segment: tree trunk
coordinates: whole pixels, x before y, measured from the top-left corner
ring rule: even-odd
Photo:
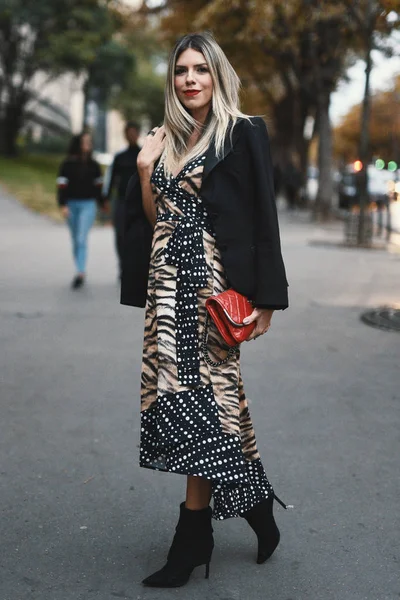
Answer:
[[[294,91],[290,94],[288,90],[286,95],[278,102],[274,105],[271,114],[274,123],[273,128],[273,153],[274,165],[278,165],[282,171],[282,186],[284,182],[285,173],[289,161],[295,155],[298,160],[298,164],[296,163],[301,175],[301,186],[306,190],[308,161],[309,141],[304,138],[304,125],[308,114],[312,111],[309,99]],[[304,207],[307,202],[305,196],[301,199]],[[298,103],[299,107],[295,107]]]
[[[9,157],[15,157],[18,153],[18,149],[17,142],[19,133],[23,123],[23,116],[26,101],[21,100],[8,103],[4,108],[4,119],[1,124],[0,133],[0,154]]]
[[[313,216],[315,220],[326,220],[330,217],[333,192],[332,167],[332,129],[329,116],[330,98],[330,91],[324,90],[319,93],[317,98],[318,108],[319,141],[318,148],[318,162],[319,174],[318,191],[314,207],[314,212]]]
[[[309,154],[310,138],[305,137],[305,126],[307,119],[313,111],[309,96],[302,89],[299,93],[297,112],[297,118],[295,122],[297,126],[295,132],[295,144],[299,160],[298,165],[301,176],[301,188],[302,192],[301,197],[299,200],[300,206],[304,208],[308,206],[309,202],[307,190],[309,159]]]
[[[309,148],[310,142],[302,136],[302,138],[299,142],[299,164],[301,175],[303,194],[303,196],[301,200],[303,209],[309,207],[309,200],[307,190],[308,173],[309,161]]]
[[[360,208],[358,236],[358,244],[363,245],[369,241],[366,238],[365,215],[369,205],[368,178],[368,166],[370,158],[369,153],[370,134],[369,129],[371,107],[370,86],[370,77],[373,65],[372,60],[373,33],[371,28],[367,35],[366,60],[366,67],[365,71],[366,75],[361,121],[361,130],[359,148],[359,158],[362,164],[362,169],[359,175],[359,196]]]
[[[89,93],[89,87],[87,79],[83,87],[83,93],[84,97],[83,108],[82,131],[83,130],[88,126],[89,116],[89,100],[90,102]]]

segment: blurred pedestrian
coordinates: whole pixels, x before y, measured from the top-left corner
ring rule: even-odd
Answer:
[[[132,121],[128,121],[125,127],[125,136],[128,143],[128,148],[116,155],[112,165],[106,175],[103,188],[103,195],[108,209],[111,199],[115,193],[115,200],[112,207],[112,215],[115,234],[115,243],[119,264],[119,273],[121,278],[122,266],[123,236],[124,212],[124,200],[128,183],[131,177],[137,170],[137,157],[141,147],[137,143],[140,131],[139,125]]]
[[[97,204],[101,204],[102,176],[100,165],[92,157],[92,137],[87,131],[73,137],[70,143],[67,157],[60,166],[57,180],[58,192],[58,201],[62,214],[67,221],[70,229],[73,249],[73,255],[76,268],[76,274],[70,286],[74,289],[78,289],[84,284],[86,272],[88,234],[95,220],[97,209]]]
[[[259,117],[250,117],[240,112],[238,97],[239,79],[222,50],[210,34],[189,34],[179,41],[171,54],[167,75],[164,125],[150,131],[138,156],[138,174],[131,180],[127,193],[127,231],[126,256],[137,269],[122,272],[122,302],[143,307],[147,296],[142,371],[141,437],[140,462],[142,467],[186,475],[186,500],[181,504],[179,521],[165,567],[143,580],[144,585],[156,587],[178,587],[186,583],[195,567],[205,564],[207,577],[213,546],[211,517],[220,520],[243,516],[258,537],[258,563],[264,563],[276,549],[280,536],[273,514],[274,490],[268,480],[261,461],[240,373],[239,348],[229,349],[214,321],[207,317],[206,300],[229,290],[229,296],[249,307],[249,317],[234,315],[250,340],[268,332],[273,312],[288,307],[287,284],[281,253],[269,140],[264,121]],[[151,256],[143,254],[143,248],[149,248],[147,223],[154,227]],[[129,296],[125,291],[131,280],[135,282]],[[139,235],[129,237],[131,228]],[[208,506],[213,496],[213,510]],[[144,212],[137,209],[142,203]]]

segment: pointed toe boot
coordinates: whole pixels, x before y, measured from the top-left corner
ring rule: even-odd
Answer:
[[[180,507],[180,517],[176,529],[173,541],[168,554],[166,563],[162,568],[146,578],[142,582],[145,586],[165,588],[180,587],[186,584],[195,568],[202,565],[206,566],[205,575],[207,579],[209,575],[209,566],[214,545],[213,536],[213,530],[211,524],[211,507],[200,510],[189,510],[183,502]]]
[[[256,534],[258,542],[257,564],[261,564],[267,561],[272,555],[276,549],[280,541],[280,532],[275,521],[273,514],[273,503],[275,498],[281,504],[284,509],[289,508],[273,494],[272,494],[256,505],[250,510],[242,515]]]

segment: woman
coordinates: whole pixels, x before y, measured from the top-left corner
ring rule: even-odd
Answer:
[[[92,141],[89,133],[84,132],[73,137],[70,143],[66,160],[61,164],[57,180],[58,192],[58,201],[63,217],[67,219],[71,234],[73,249],[73,255],[77,272],[71,284],[73,289],[79,289],[84,283],[85,279],[87,256],[87,241],[89,232],[95,220],[97,208],[97,203],[101,204],[102,176],[100,166],[92,157]]]
[[[164,125],[149,132],[138,158],[138,176],[132,178],[127,193],[126,242],[126,267],[123,271],[121,302],[143,307],[147,291],[142,381],[141,440],[140,463],[143,467],[187,475],[186,500],[180,507],[180,517],[165,566],[144,580],[145,586],[174,587],[186,584],[194,567],[205,564],[207,577],[214,543],[211,518],[244,517],[258,537],[258,564],[271,557],[279,541],[279,532],[272,513],[274,494],[260,460],[241,378],[238,354],[226,361],[227,349],[215,326],[210,323],[207,349],[212,361],[206,362],[200,349],[206,320],[205,299],[231,287],[252,300],[254,309],[247,321],[256,323],[252,339],[268,332],[273,312],[288,307],[286,276],[281,255],[268,136],[263,119],[246,117],[238,108],[239,79],[220,48],[210,34],[190,34],[179,41],[172,52],[167,75],[165,118]],[[153,239],[150,262],[147,251],[151,234]],[[213,510],[208,506],[213,496]]]

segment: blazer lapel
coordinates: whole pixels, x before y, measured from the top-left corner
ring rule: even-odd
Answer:
[[[223,147],[222,153],[220,157],[217,156],[215,146],[214,139],[211,143],[206,154],[206,158],[203,171],[202,182],[205,180],[210,173],[221,161],[225,159],[228,154],[232,151],[235,141],[235,134],[237,134],[238,124],[237,122],[231,137],[231,124],[229,127],[226,134]]]

